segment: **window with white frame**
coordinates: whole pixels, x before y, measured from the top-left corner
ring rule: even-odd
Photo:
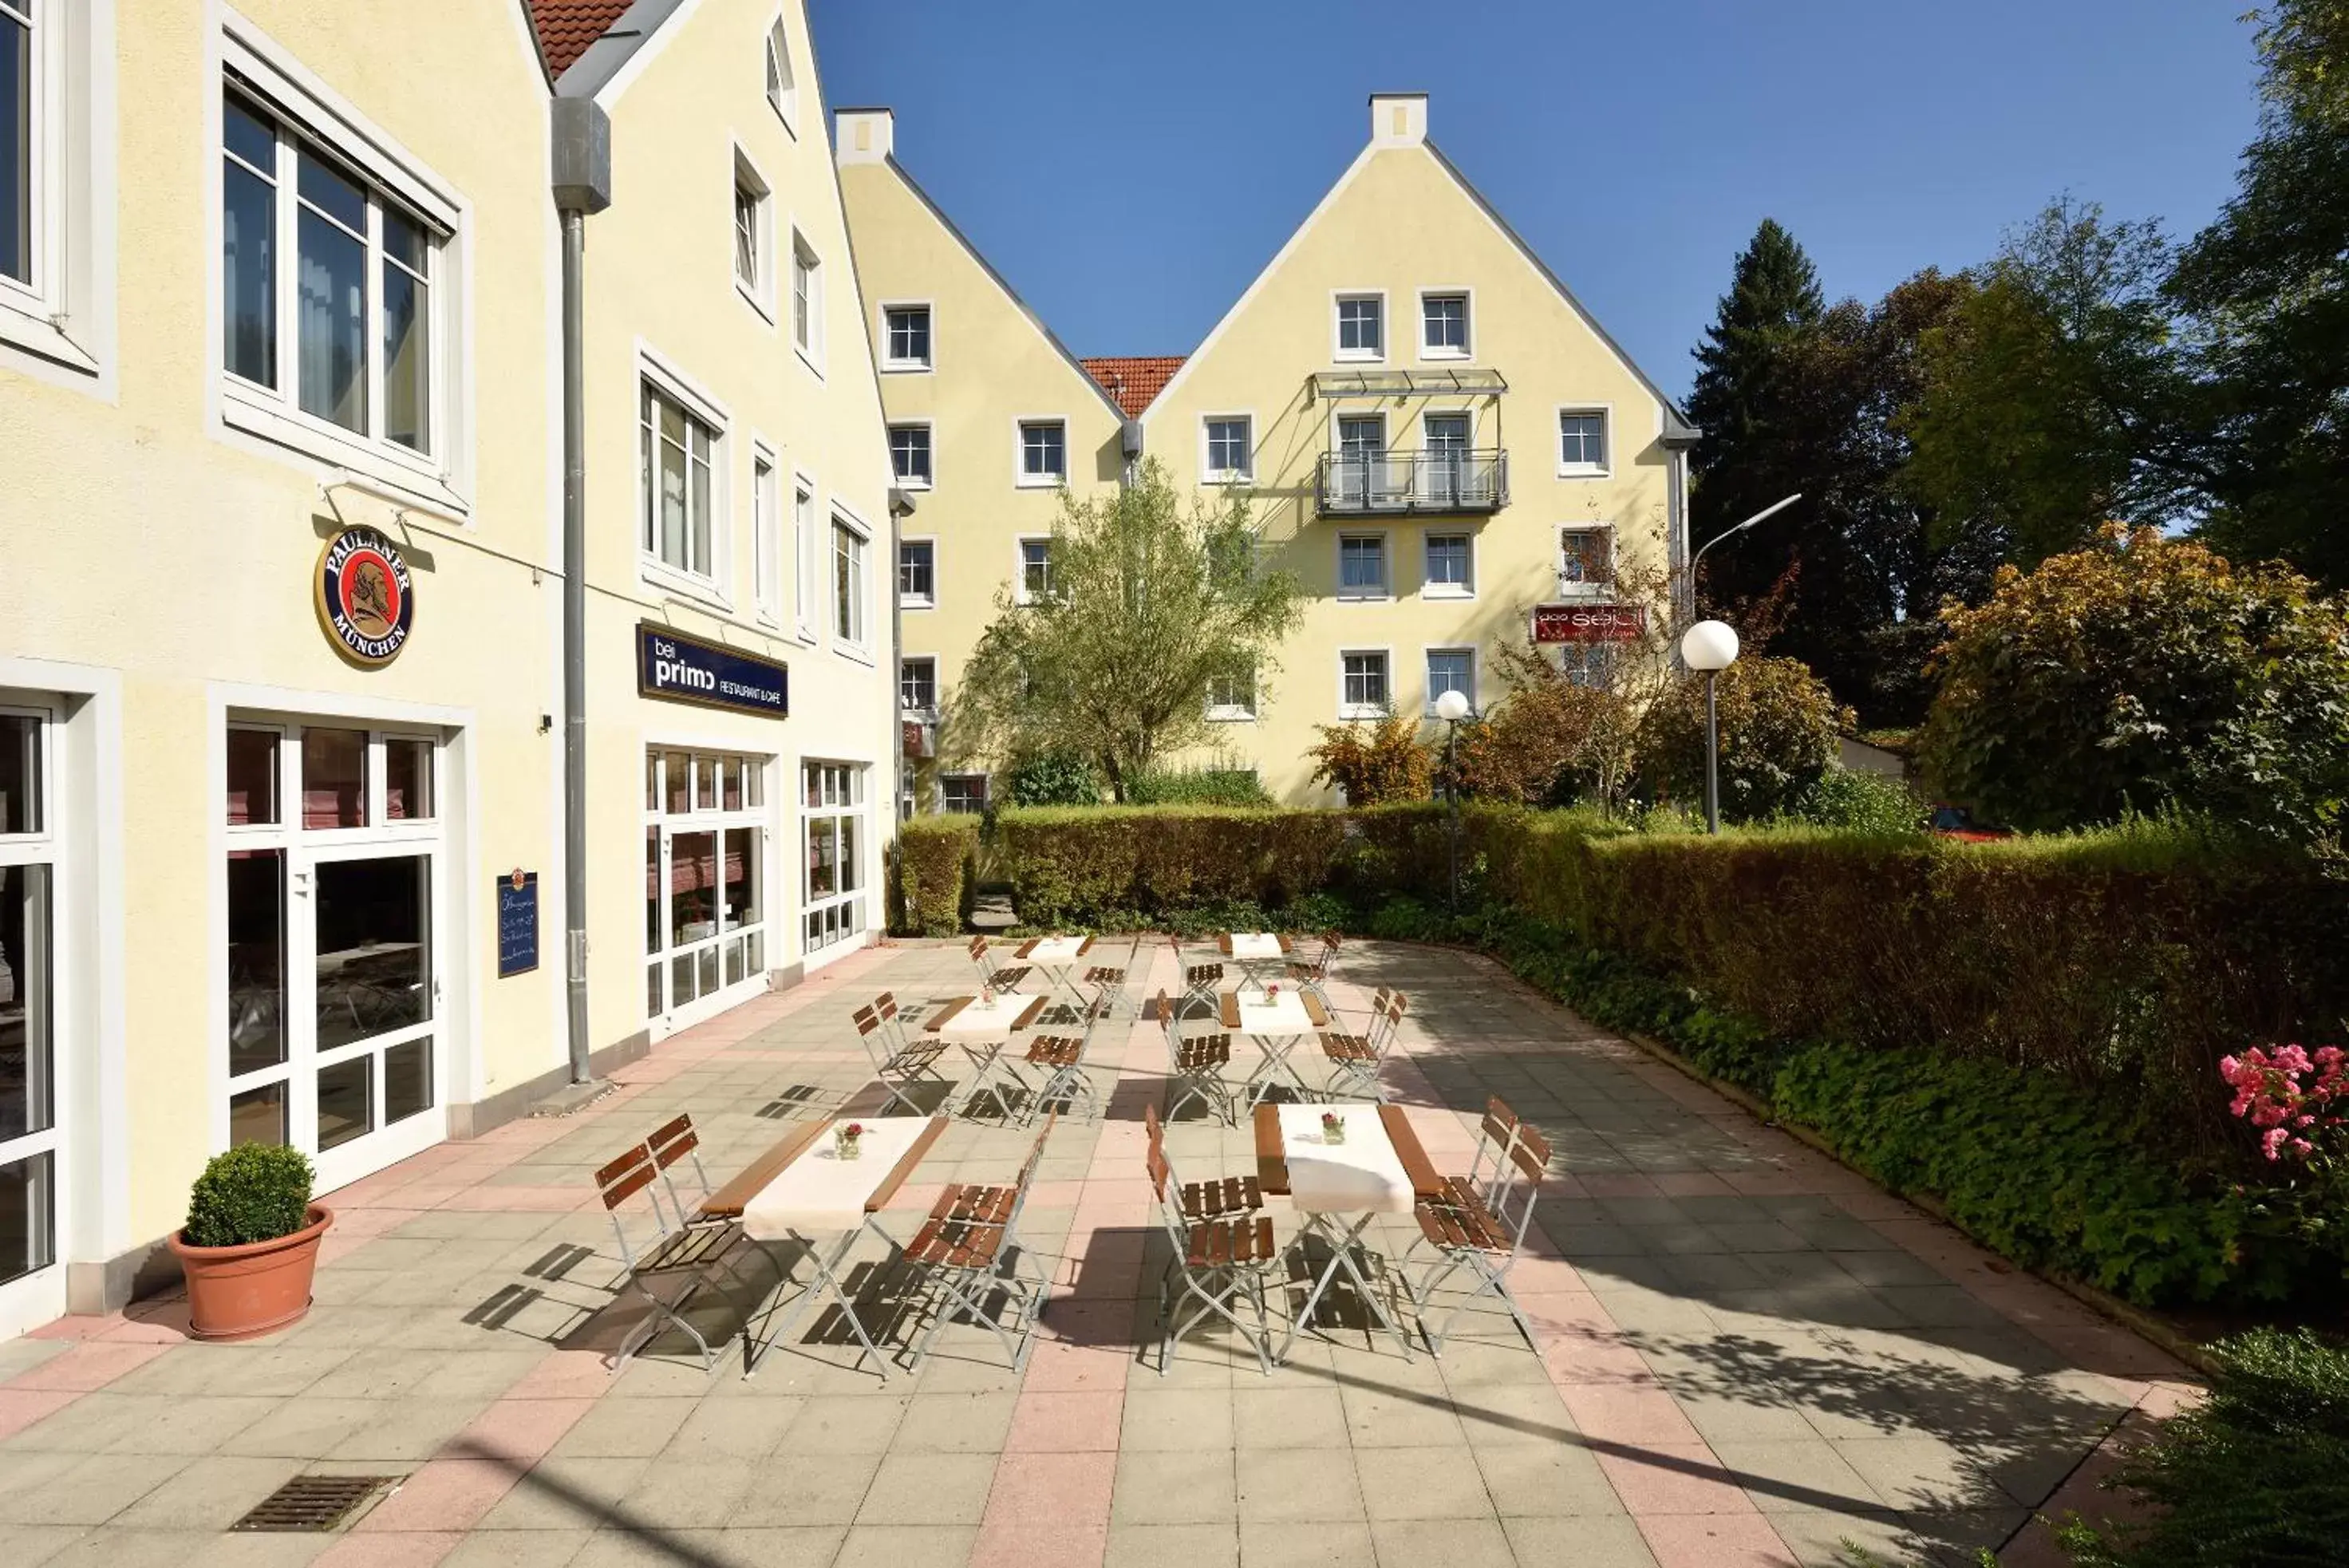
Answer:
[[[1391,712],[1391,690],[1389,677],[1389,655],[1383,650],[1346,651],[1341,654],[1340,719],[1381,718]]]
[[[1609,524],[1563,524],[1559,531],[1559,558],[1558,579],[1562,594],[1597,596],[1611,591],[1615,575],[1613,528]]]
[[[822,330],[823,281],[821,263],[811,244],[795,231],[792,237],[792,329],[794,345],[813,362],[820,362],[823,350]]]
[[[905,539],[900,541],[898,557],[898,594],[901,606],[909,608],[930,608],[936,606],[936,541],[929,539]]]
[[[900,485],[911,489],[927,489],[933,483],[931,425],[925,423],[907,423],[889,426],[889,441],[894,475]]]
[[[771,106],[792,132],[796,134],[797,103],[795,82],[784,20],[780,16],[771,24],[767,36],[764,55],[766,97]]]
[[[84,373],[103,372],[111,358],[115,317],[108,224],[99,220],[111,206],[116,65],[96,7],[80,0],[0,0],[0,342]]]
[[[948,814],[984,814],[988,808],[989,775],[983,774],[941,774],[939,784],[940,810]]]
[[[737,151],[733,194],[734,276],[739,288],[762,313],[771,317],[772,265],[770,256],[770,190],[765,182]]]
[[[1019,603],[1035,603],[1049,596],[1051,590],[1050,540],[1049,536],[1022,537],[1018,541],[1019,568],[1017,598]]]
[[[1019,427],[1019,483],[1023,485],[1057,485],[1065,482],[1067,471],[1065,422],[1058,420],[1020,421]]]
[[[937,659],[932,656],[902,658],[900,663],[900,707],[903,711],[919,714],[934,713],[937,706]]]
[[[1469,298],[1465,293],[1448,292],[1422,295],[1423,335],[1423,358],[1466,358],[1469,353]]]
[[[1206,715],[1211,721],[1226,722],[1253,720],[1257,715],[1257,671],[1252,661],[1233,668],[1217,671],[1209,680]]]
[[[1613,645],[1600,642],[1578,642],[1559,645],[1558,656],[1561,670],[1570,685],[1604,690],[1612,682],[1617,650]]]
[[[39,151],[48,130],[47,116],[36,110],[37,88],[47,74],[43,67],[50,29],[58,19],[36,13],[41,0],[0,0],[0,275],[29,290],[36,287],[36,224],[46,216],[35,197],[43,162]]]
[[[809,954],[862,934],[865,925],[866,765],[851,763],[810,761],[802,763],[803,873],[803,948]]]
[[[775,467],[771,458],[762,454],[753,457],[751,486],[753,599],[761,616],[771,620],[780,612],[781,601],[780,557],[780,497]]]
[[[53,715],[47,709],[0,708],[0,1289],[56,1265],[57,1177],[67,1153],[60,1144],[57,988],[63,978],[57,959],[59,918],[57,879],[65,857],[57,811],[74,809],[71,800],[53,801],[50,779],[57,751]]]
[[[891,305],[884,307],[883,370],[926,370],[932,368],[932,312],[927,305]]]
[[[441,452],[440,389],[450,383],[441,253],[452,232],[364,171],[347,149],[317,140],[233,80],[223,94],[222,204],[222,356],[233,406],[258,409],[315,430],[338,431],[366,448],[425,459]]]
[[[1431,597],[1467,597],[1475,596],[1474,535],[1464,532],[1430,532],[1425,538],[1425,562],[1423,594]]]
[[[1390,590],[1387,566],[1386,540],[1384,534],[1340,535],[1339,541],[1339,591],[1341,597],[1369,598],[1387,597]]]
[[[1445,691],[1457,691],[1468,700],[1470,712],[1476,711],[1475,653],[1472,648],[1432,649],[1426,651],[1426,714],[1435,715],[1437,701]]]
[[[1340,360],[1383,358],[1383,296],[1376,294],[1340,296],[1336,302],[1335,357]]]
[[[719,431],[647,379],[640,391],[640,438],[642,517],[640,545],[645,557],[681,574],[707,580],[715,579],[714,525],[716,460],[720,441]]]
[[[868,541],[864,533],[843,518],[833,517],[834,594],[833,638],[840,641],[861,648],[866,642]]]
[[[1252,476],[1252,422],[1248,415],[1208,417],[1205,421],[1205,474],[1209,481],[1241,481]]]
[[[822,581],[822,542],[816,520],[814,494],[812,485],[802,478],[794,484],[792,513],[792,536],[794,555],[794,600],[797,628],[802,641],[814,642]]]
[[[764,983],[774,891],[768,885],[766,784],[771,759],[762,756],[655,748],[647,751],[644,826],[646,849],[647,1017],[663,1018],[735,986]]]
[[[1605,410],[1566,410],[1560,411],[1558,472],[1561,476],[1602,475],[1609,472],[1607,415]]]

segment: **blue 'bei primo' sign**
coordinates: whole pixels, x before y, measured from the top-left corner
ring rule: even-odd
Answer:
[[[638,690],[641,695],[782,718],[788,713],[788,671],[785,666],[682,636],[663,628],[639,624]]]

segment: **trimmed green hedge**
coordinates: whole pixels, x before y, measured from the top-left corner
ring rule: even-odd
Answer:
[[[969,900],[970,867],[978,845],[980,818],[974,815],[916,817],[901,824],[896,862],[898,910],[895,927],[900,933],[949,938],[962,931]]]

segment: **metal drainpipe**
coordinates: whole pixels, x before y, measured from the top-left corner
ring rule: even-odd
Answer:
[[[571,1082],[585,1085],[592,1077],[587,969],[587,819],[585,456],[584,362],[584,218],[610,205],[609,119],[592,99],[557,97],[551,106],[551,190],[561,217],[561,327],[564,479],[564,909],[567,1042]]]

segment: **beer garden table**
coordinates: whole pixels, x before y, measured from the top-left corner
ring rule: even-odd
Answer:
[[[1407,1359],[1412,1355],[1408,1330],[1380,1301],[1353,1259],[1368,1225],[1380,1214],[1410,1214],[1420,1198],[1440,1196],[1444,1187],[1402,1108],[1390,1106],[1259,1105],[1254,1112],[1259,1188],[1268,1195],[1286,1195],[1305,1220],[1293,1245],[1302,1253],[1306,1236],[1319,1233],[1333,1248],[1274,1359],[1284,1361],[1334,1280],[1342,1272],[1350,1280],[1376,1324],[1394,1334]],[[1323,1115],[1338,1116],[1343,1124],[1343,1140],[1333,1144],[1324,1136]]]

